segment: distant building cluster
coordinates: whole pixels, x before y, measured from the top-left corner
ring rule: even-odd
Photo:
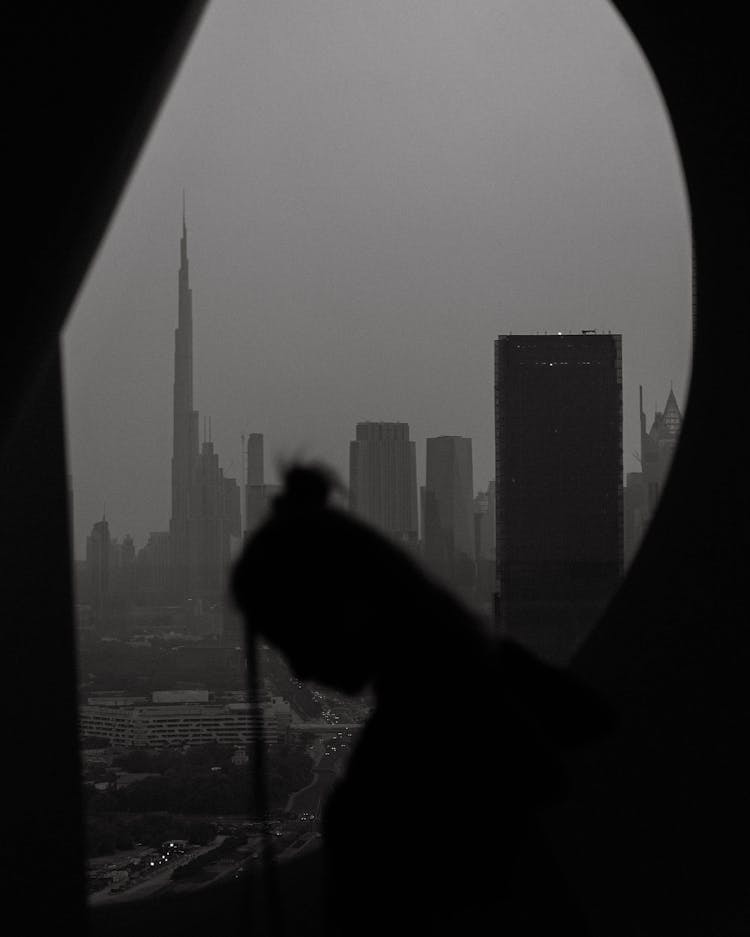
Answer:
[[[623,489],[622,336],[590,330],[579,333],[499,335],[495,342],[495,475],[482,490],[475,490],[471,437],[443,435],[427,438],[423,485],[418,488],[416,445],[407,422],[358,421],[349,445],[348,509],[419,558],[429,573],[451,587],[502,634],[517,640],[548,661],[564,664],[584,641],[623,576],[658,502],[681,426],[681,415],[673,392],[647,432],[641,391],[641,472],[629,472]],[[200,418],[193,401],[193,325],[186,224],[183,210],[178,279],[178,323],[175,331],[170,529],[150,532],[147,543],[137,551],[131,537],[113,539],[106,516],[94,523],[77,579],[80,625],[96,631],[126,630],[147,624],[221,639],[228,647],[240,644],[241,623],[225,596],[228,571],[243,542],[266,518],[280,486],[265,483],[263,434],[255,432],[242,439],[246,466],[240,482],[225,475],[211,439],[210,420],[199,439]],[[137,717],[140,732],[157,710]],[[241,716],[223,715],[225,725]]]
[[[146,544],[137,551],[129,535],[120,543],[111,537],[106,517],[95,523],[87,541],[86,560],[78,572],[76,585],[80,624],[93,629],[124,630],[143,619],[137,608],[163,609],[161,616],[152,614],[150,619],[178,620],[181,629],[200,634],[224,634],[235,642],[238,638],[238,622],[225,600],[227,571],[240,548],[243,536],[241,494],[238,481],[225,475],[211,439],[210,421],[204,421],[203,439],[199,439],[200,417],[193,404],[193,323],[186,222],[183,214],[178,281],[178,323],[175,332],[173,400],[173,447],[171,465],[171,514],[168,531],[152,531]],[[257,454],[258,436],[251,436],[248,445],[248,477],[246,509],[251,522],[256,523],[271,491],[262,483],[262,440],[260,436],[260,479],[258,483]]]

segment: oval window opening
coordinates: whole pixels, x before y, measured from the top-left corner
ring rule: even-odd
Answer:
[[[86,777],[93,798],[125,805],[159,786],[156,754],[198,745],[226,771],[239,770],[254,729],[246,710],[242,625],[226,598],[226,573],[278,490],[280,464],[295,459],[322,461],[335,471],[347,492],[342,504],[386,532],[476,611],[489,629],[512,636],[555,664],[570,660],[628,568],[660,497],[679,434],[689,381],[692,333],[691,226],[680,166],[666,111],[644,58],[610,6],[593,0],[555,9],[522,1],[393,3],[220,3],[208,7],[65,329],[66,395]],[[307,720],[320,734],[293,749],[296,768],[284,776],[308,781],[313,760],[324,756],[344,765],[349,740],[367,711],[367,698],[347,699],[292,679],[282,660],[266,658],[263,706],[269,745],[289,738]],[[140,863],[151,827],[92,838],[92,889],[101,899],[154,872],[148,863],[115,878],[105,867],[129,853]],[[164,832],[178,842],[210,833],[177,826]],[[274,791],[274,807],[283,815],[296,790]],[[148,726],[133,715],[139,706],[154,715]],[[236,804],[222,801],[216,815],[232,814]]]

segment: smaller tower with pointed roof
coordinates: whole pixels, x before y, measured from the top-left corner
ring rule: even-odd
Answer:
[[[624,497],[624,548],[626,565],[632,559],[657,505],[667,477],[682,424],[682,415],[671,384],[664,411],[656,411],[651,427],[647,432],[647,423],[643,405],[643,387],[639,388],[640,431],[641,441],[641,471],[628,473]]]

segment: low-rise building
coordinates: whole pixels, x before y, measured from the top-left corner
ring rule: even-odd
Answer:
[[[82,735],[107,738],[113,746],[125,748],[148,748],[159,749],[199,745],[213,741],[223,744],[241,746],[261,740],[271,744],[287,741],[292,709],[283,699],[262,693],[258,705],[247,702],[211,703],[206,696],[198,700],[194,691],[175,692],[167,694],[155,693],[150,703],[136,702],[114,705],[100,701],[81,705],[79,709],[80,731]]]

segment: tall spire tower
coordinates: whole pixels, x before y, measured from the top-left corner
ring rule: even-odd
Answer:
[[[180,243],[180,263],[178,275],[178,323],[175,333],[175,345],[173,401],[172,507],[170,525],[170,536],[172,565],[175,577],[173,585],[178,596],[184,596],[188,586],[189,544],[188,522],[190,515],[190,491],[193,472],[198,454],[198,412],[193,409],[193,344],[192,293],[189,283],[189,266],[187,250],[187,233],[185,207],[185,195],[183,191],[182,233]]]

